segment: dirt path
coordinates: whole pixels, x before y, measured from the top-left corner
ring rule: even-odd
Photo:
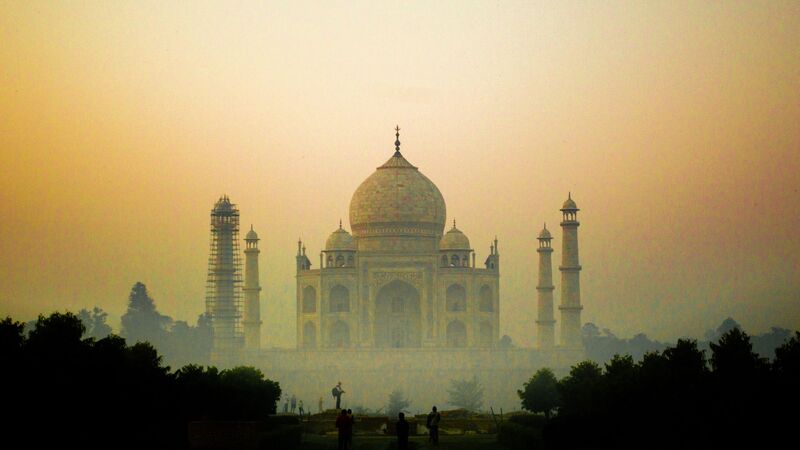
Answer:
[[[431,446],[427,441],[427,436],[415,436],[410,439],[409,450],[488,450],[493,449],[502,450],[506,448],[498,443],[495,435],[465,435],[461,436],[441,436],[439,446]],[[351,450],[396,450],[396,439],[390,437],[376,436],[355,436]],[[306,435],[304,443],[300,448],[304,450],[328,450],[337,448],[337,440],[332,437]]]

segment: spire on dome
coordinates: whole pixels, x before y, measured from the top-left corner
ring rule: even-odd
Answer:
[[[396,131],[396,139],[395,144],[396,150],[394,156],[402,156],[400,152],[400,146],[401,144],[399,138],[399,133],[400,129],[398,124],[395,129]]]

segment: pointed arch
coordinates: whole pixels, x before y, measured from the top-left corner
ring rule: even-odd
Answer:
[[[303,291],[302,310],[303,313],[316,313],[316,289],[312,286],[306,286]]]
[[[452,284],[447,288],[446,295],[446,310],[450,312],[461,312],[466,310],[466,290],[461,284]]]
[[[330,290],[329,305],[329,312],[350,312],[349,295],[349,290],[341,285],[336,285]]]

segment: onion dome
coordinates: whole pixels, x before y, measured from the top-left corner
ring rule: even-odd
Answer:
[[[350,233],[343,229],[340,222],[340,227],[330,235],[326,242],[325,251],[355,251],[356,248],[354,240]]]
[[[457,229],[454,220],[453,228],[448,231],[441,240],[439,246],[440,250],[471,250],[470,244],[467,236]]]
[[[399,127],[398,130],[395,153],[386,163],[377,168],[375,172],[362,182],[353,195],[350,204],[349,216],[354,237],[375,236],[414,236],[437,237],[442,236],[446,215],[446,206],[442,195],[436,185],[403,157],[399,150]]]
[[[223,195],[215,204],[212,212],[219,214],[222,213],[231,213],[235,211],[235,206],[231,202],[227,195]]]
[[[571,198],[571,193],[570,191],[568,198],[564,203],[562,207],[561,211],[567,211],[565,210],[574,211],[578,211],[577,205],[576,204]]]
[[[544,227],[537,238],[539,239],[552,239],[552,236],[548,229],[546,227],[546,223]]]
[[[257,233],[254,230],[252,225],[251,224],[251,228],[248,232],[245,237],[245,240],[259,240]]]

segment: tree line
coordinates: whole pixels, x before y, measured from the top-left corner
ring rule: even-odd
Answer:
[[[260,370],[250,367],[239,367],[226,370],[189,364],[173,372],[155,348],[148,342],[137,342],[131,345],[123,338],[113,334],[97,339],[86,334],[87,328],[77,315],[69,312],[40,316],[28,333],[24,323],[8,318],[0,321],[0,386],[2,390],[4,425],[8,431],[3,437],[6,442],[19,442],[32,448],[50,445],[66,448],[186,448],[187,422],[201,420],[261,420],[274,413],[281,391],[279,384],[266,378]]]
[[[607,327],[602,329],[590,321],[582,326],[582,337],[587,359],[600,363],[610,360],[616,354],[630,354],[636,361],[640,361],[644,355],[649,352],[662,351],[668,347],[670,343],[664,343],[650,338],[644,333],[639,333],[628,339],[619,337]],[[754,351],[762,357],[772,358],[776,349],[792,336],[791,330],[779,327],[773,327],[767,332],[750,336]],[[742,328],[738,322],[729,317],[722,322],[716,329],[711,329],[706,331],[703,339],[698,340],[698,348],[711,352],[710,344],[719,340],[722,335],[735,328]]]
[[[145,284],[137,281],[132,287],[128,297],[126,311],[121,318],[121,325],[118,335],[130,342],[147,342],[153,345],[167,363],[176,367],[191,364],[209,364],[212,344],[211,316],[206,313],[200,314],[194,326],[185,320],[177,320],[158,311],[155,301],[150,295]],[[96,306],[91,309],[81,309],[77,314],[86,329],[86,336],[99,340],[113,333],[112,327],[107,323],[108,315],[103,309]],[[27,333],[35,327],[36,319],[25,324]]]
[[[734,326],[709,345],[709,351],[699,348],[696,340],[684,339],[660,351],[646,352],[638,363],[631,355],[616,355],[602,366],[593,361],[584,361],[572,367],[568,375],[558,380],[550,369],[539,369],[518,393],[524,409],[544,415],[543,437],[546,448],[609,448],[697,446],[719,447],[724,445],[736,447],[755,439],[759,447],[778,443],[793,436],[800,398],[800,331],[775,349],[773,361],[754,352],[751,336]]]

